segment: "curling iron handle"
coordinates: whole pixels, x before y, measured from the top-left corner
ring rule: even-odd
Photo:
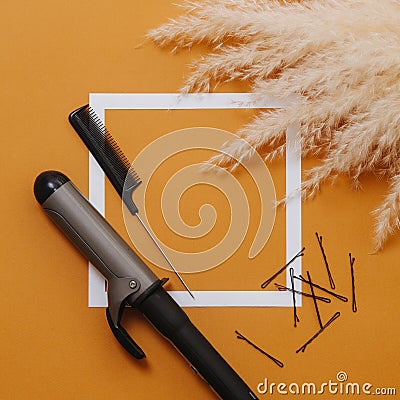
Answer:
[[[135,305],[155,327],[162,334],[171,341],[190,363],[193,369],[201,375],[204,379],[222,399],[233,400],[257,400],[256,396],[226,361],[221,356],[192,323],[182,309],[162,287],[159,287],[139,305]]]

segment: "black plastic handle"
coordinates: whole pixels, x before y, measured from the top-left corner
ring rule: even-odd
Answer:
[[[150,322],[154,325],[156,329],[172,342],[175,346],[185,357],[189,362],[194,370],[199,373],[221,398],[225,400],[255,400],[258,398],[233,369],[222,357],[192,323],[186,314],[182,309],[162,287],[159,287],[140,304],[133,305],[142,312]]]
[[[106,308],[106,318],[112,332],[117,340],[127,352],[133,356],[137,359],[142,359],[146,357],[145,353],[143,351],[131,337],[122,325],[118,322],[116,326],[113,320],[109,308]]]

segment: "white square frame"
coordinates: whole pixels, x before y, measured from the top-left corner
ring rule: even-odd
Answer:
[[[285,108],[285,102],[271,97],[258,100],[248,93],[184,94],[168,93],[91,93],[89,97],[89,104],[104,122],[106,110],[173,110],[210,109],[260,109]],[[302,247],[301,192],[301,152],[296,137],[299,130],[299,126],[291,126],[286,133],[286,193],[291,195],[286,205],[286,260],[289,261]],[[193,291],[196,300],[192,299],[186,291],[169,291],[170,295],[183,307],[288,307],[293,306],[293,295],[288,291],[262,290],[252,291]],[[89,200],[101,214],[105,215],[105,182],[104,173],[93,157],[89,153]],[[103,276],[89,263],[89,276],[88,299],[89,307],[107,307],[107,297]],[[301,256],[290,265],[294,268],[295,275],[301,274]],[[296,294],[296,305],[301,306],[301,296]],[[286,273],[287,286],[291,286],[290,275]],[[300,290],[302,283],[295,281],[296,289]]]

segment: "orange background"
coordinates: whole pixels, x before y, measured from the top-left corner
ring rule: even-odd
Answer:
[[[171,1],[149,0],[145,2],[112,1],[56,2],[40,0],[35,2],[6,0],[2,2],[1,49],[2,102],[1,169],[1,305],[3,320],[0,326],[0,399],[176,399],[214,399],[214,395],[202,381],[194,376],[186,362],[143,318],[130,311],[124,321],[127,328],[149,356],[144,362],[137,362],[125,353],[112,336],[106,322],[104,309],[87,309],[87,275],[86,262],[45,216],[33,197],[32,187],[35,177],[45,169],[62,170],[86,195],[88,186],[87,152],[67,122],[69,112],[86,103],[90,92],[177,92],[188,72],[187,64],[199,54],[199,50],[172,55],[143,40],[147,31],[179,13]],[[351,297],[348,252],[356,257],[355,265],[358,313],[351,312],[351,302],[319,306],[324,323],[338,310],[343,314],[304,353],[294,354],[296,350],[318,330],[318,324],[311,301],[304,299],[298,328],[293,328],[292,309],[251,308],[186,309],[190,318],[254,390],[266,377],[271,382],[314,382],[319,384],[335,378],[338,371],[345,371],[352,382],[371,382],[374,387],[396,387],[400,377],[398,299],[400,237],[395,235],[380,254],[370,255],[373,220],[369,213],[378,205],[387,187],[385,183],[366,176],[363,191],[353,192],[345,178],[339,179],[334,186],[326,186],[316,198],[303,204],[303,242],[306,249],[303,266],[311,271],[314,280],[327,283],[315,231],[321,234],[339,293]],[[280,209],[270,242],[254,261],[257,270],[264,268],[263,278],[268,277],[284,263],[284,210]],[[240,279],[246,282],[256,281],[246,256],[249,242],[247,238],[242,248],[217,272],[222,280],[239,278],[230,269],[241,271]],[[126,239],[119,198],[106,184],[107,218]],[[235,328],[285,363],[283,370],[234,336]],[[276,161],[269,167],[276,182],[278,194],[282,194],[283,161]],[[208,122],[216,127],[236,129],[252,115],[239,116],[230,126],[218,126],[219,117],[216,113]],[[154,139],[144,130],[134,142],[137,149]],[[231,84],[220,89],[229,92],[246,91],[245,85]],[[110,115],[111,132],[119,130],[117,113]],[[179,115],[179,124],[171,117],[177,113],[170,116],[171,124],[181,128],[185,117]],[[138,118],[138,128],[146,128],[147,118]],[[130,144],[116,135],[124,150]],[[196,284],[194,275],[187,278],[190,287]],[[323,395],[319,398],[333,398],[338,396]],[[163,134],[161,129],[152,135]]]

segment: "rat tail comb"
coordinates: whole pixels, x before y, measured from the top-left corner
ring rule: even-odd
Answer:
[[[103,123],[93,110],[88,104],[74,111],[69,116],[69,121],[81,139],[92,154],[100,166],[107,176],[117,192],[128,208],[133,215],[137,214],[138,210],[132,199],[132,193],[141,183],[139,176],[131,166],[129,161]]]
[[[69,121],[79,136],[105,173],[127,207],[132,215],[136,216],[142,226],[151,239],[192,298],[194,298],[193,294],[188,287],[159,244],[157,240],[143,221],[138,214],[139,210],[133,201],[133,192],[142,182],[127,158],[101,120],[88,104],[74,111],[69,116]]]

